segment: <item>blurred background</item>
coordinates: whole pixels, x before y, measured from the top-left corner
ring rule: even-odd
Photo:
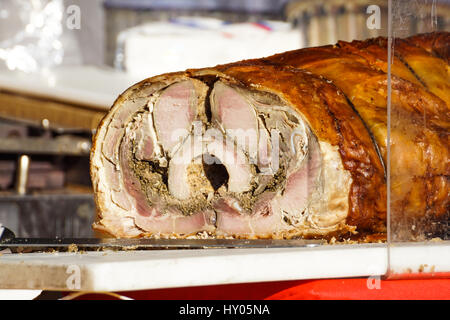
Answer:
[[[96,216],[89,176],[89,154],[92,136],[100,120],[119,94],[137,81],[157,74],[189,68],[204,67],[250,58],[257,58],[288,50],[334,43],[340,40],[362,39],[387,35],[388,1],[367,0],[164,0],[0,0],[0,222],[21,237],[92,237],[90,224]],[[393,19],[394,35],[403,37],[412,34],[437,30],[450,30],[449,1],[424,0],[410,1],[393,1]],[[374,14],[379,16],[379,21],[368,21]]]

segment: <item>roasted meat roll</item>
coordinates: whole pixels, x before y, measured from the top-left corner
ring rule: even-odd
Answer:
[[[215,67],[162,75],[147,79],[126,90],[117,100],[98,128],[91,156],[91,173],[98,213],[94,228],[118,237],[216,237],[261,238],[325,237],[362,233],[382,233],[386,231],[387,194],[386,183],[387,137],[387,40],[381,38],[287,52],[264,59],[250,60]],[[442,216],[448,211],[448,175],[449,77],[447,60],[441,55],[448,51],[443,44],[448,34],[442,33],[435,42],[430,34],[402,40],[392,64],[392,102],[395,112],[391,133],[392,153],[391,162],[393,207],[407,217]],[[425,113],[430,124],[424,127],[420,120]]]

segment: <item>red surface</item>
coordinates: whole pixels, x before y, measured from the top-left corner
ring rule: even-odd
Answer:
[[[284,300],[291,299],[296,300],[303,299],[324,300],[328,299],[349,300],[430,300],[450,300],[450,279],[410,280],[389,280],[367,279],[335,279],[333,280],[321,280],[311,281],[286,289],[267,298],[270,299]]]
[[[254,300],[270,299],[277,300],[377,300],[414,300],[418,299],[425,300],[450,300],[450,279],[435,279],[419,280],[415,279],[397,280],[359,279],[336,279],[274,282],[193,287],[124,292],[118,294],[135,299],[162,300],[241,300],[245,299]],[[89,294],[77,299],[111,299],[112,297],[100,294]]]

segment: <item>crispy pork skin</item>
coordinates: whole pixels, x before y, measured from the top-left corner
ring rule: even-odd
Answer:
[[[387,133],[387,41],[381,38],[364,41],[340,42],[336,45],[292,51],[266,58],[162,75],[144,80],[125,91],[117,100],[98,128],[91,155],[91,173],[99,213],[94,228],[118,237],[202,237],[269,238],[326,237],[362,233],[386,233],[387,191],[386,187]],[[449,112],[448,33],[439,33],[434,38],[430,34],[397,41],[399,47],[392,60],[392,87],[391,168],[391,191],[392,209],[410,219],[445,216],[448,212],[448,193],[449,157],[448,142]],[[420,120],[427,113],[427,126],[422,126]]]

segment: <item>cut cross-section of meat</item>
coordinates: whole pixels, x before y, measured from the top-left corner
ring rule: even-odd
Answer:
[[[320,198],[323,190],[314,186],[319,177],[322,156],[319,144],[308,141],[317,139],[302,115],[293,109],[281,98],[267,91],[246,90],[243,86],[220,79],[211,85],[208,96],[204,85],[198,79],[171,82],[155,90],[140,108],[136,107],[135,112],[127,116],[121,126],[107,131],[120,138],[109,152],[97,155],[103,161],[119,158],[115,163],[109,161],[102,172],[106,179],[97,180],[97,190],[106,190],[111,201],[103,212],[104,218],[97,222],[97,228],[121,236],[128,231],[130,236],[135,236],[137,231],[129,229],[129,219],[133,219],[137,229],[144,235],[173,236],[181,237],[204,231],[208,232],[211,236],[252,238],[259,237],[286,237],[315,234],[315,226],[306,224],[299,216],[306,213],[313,196]],[[122,215],[128,229],[117,229],[117,218]],[[339,191],[348,196],[349,182]],[[331,229],[344,220],[344,215]],[[132,106],[132,97],[125,102]],[[181,139],[173,139],[177,134]],[[209,113],[211,118],[204,116]]]
[[[114,144],[118,146],[118,162],[105,165],[107,179],[102,182],[110,186],[109,193],[112,201],[108,208],[114,213],[114,219],[106,217],[98,222],[98,228],[123,236],[123,229],[117,230],[117,216],[123,215],[127,219],[133,218],[136,226],[144,234],[163,236],[186,236],[197,232],[208,231],[211,235],[249,238],[260,237],[278,237],[314,233],[310,226],[293,223],[294,218],[305,211],[314,193],[322,190],[312,187],[318,178],[321,152],[317,143],[309,145],[308,139],[317,139],[300,113],[295,111],[279,98],[268,92],[249,90],[222,80],[216,81],[210,92],[210,96],[198,94],[198,80],[182,80],[162,87],[149,96],[145,105],[127,117],[122,130],[112,131],[114,135],[122,138]],[[209,113],[213,116],[209,119],[203,116]],[[177,141],[172,138],[177,135],[182,138]],[[110,161],[103,153],[103,161]],[[292,220],[286,221],[285,216],[290,216]],[[136,236],[134,230],[129,236]]]
[[[155,127],[158,137],[160,143],[168,154],[172,155],[176,146],[180,144],[189,133],[192,123],[197,115],[197,98],[193,82],[186,80],[170,86],[162,92],[154,106],[153,113]]]

